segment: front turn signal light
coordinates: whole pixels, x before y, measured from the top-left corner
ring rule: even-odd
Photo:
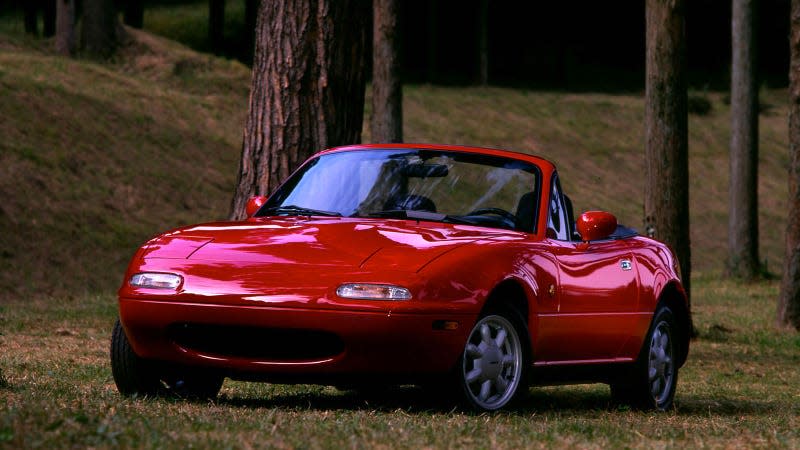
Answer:
[[[339,297],[353,299],[386,300],[408,300],[412,298],[410,291],[406,288],[398,286],[382,284],[358,283],[348,283],[342,285],[337,288],[336,292]]]
[[[166,289],[177,289],[180,285],[182,281],[182,277],[180,275],[168,273],[148,272],[141,273],[138,273],[132,276],[129,282],[131,286],[147,288]]]

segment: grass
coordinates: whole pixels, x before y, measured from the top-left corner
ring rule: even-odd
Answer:
[[[250,72],[242,65],[196,53],[169,41],[130,29],[134,44],[124,50],[115,63],[101,65],[52,55],[45,46],[36,47],[24,38],[0,34],[0,90],[2,94],[0,130],[0,188],[4,201],[0,208],[0,284],[4,297],[62,293],[111,292],[133,249],[159,230],[191,222],[225,217],[238,162],[241,124],[245,115]]]
[[[800,371],[800,335],[776,331],[772,326],[777,283],[741,284],[702,277],[695,282],[696,320],[700,335],[693,343],[689,361],[680,374],[676,409],[663,414],[633,411],[612,405],[606,385],[532,388],[529,400],[516,409],[496,414],[470,414],[412,387],[401,387],[381,395],[360,396],[353,392],[318,386],[287,386],[226,381],[219,399],[213,403],[194,403],[162,398],[125,399],[116,392],[110,373],[108,349],[110,331],[117,312],[114,300],[99,295],[66,300],[59,298],[4,304],[0,312],[2,354],[0,368],[8,383],[0,388],[0,448],[54,447],[185,447],[214,448],[236,447],[299,448],[539,448],[562,447],[597,448],[796,448],[800,443]]]
[[[145,10],[144,19],[144,29],[149,32],[163,36],[182,43],[196,50],[208,52],[212,50],[208,37],[208,1],[184,1],[178,4],[169,4],[148,6]],[[225,2],[225,18],[223,44],[220,50],[223,55],[232,58],[247,59],[249,51],[244,46],[252,47],[252,42],[245,42],[246,38],[243,32],[245,0]]]

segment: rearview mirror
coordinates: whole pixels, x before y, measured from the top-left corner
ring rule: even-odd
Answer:
[[[266,202],[268,197],[262,196],[252,196],[248,201],[246,207],[246,211],[247,217],[252,217]]]
[[[607,212],[601,211],[589,211],[581,214],[576,223],[578,233],[580,234],[582,240],[586,242],[605,239],[609,237],[617,228],[617,220],[615,216]]]

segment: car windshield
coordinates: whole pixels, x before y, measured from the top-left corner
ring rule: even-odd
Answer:
[[[298,215],[324,215],[350,217],[385,217],[460,223],[533,232],[537,206],[539,184],[539,169],[533,164],[519,160],[473,153],[433,150],[395,149],[372,149],[328,153],[310,161],[279,188],[255,216]]]

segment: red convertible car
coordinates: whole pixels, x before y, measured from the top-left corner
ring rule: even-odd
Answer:
[[[590,210],[574,220],[571,202],[562,191],[554,165],[538,157],[500,150],[454,146],[393,144],[352,146],[324,151],[309,159],[269,197],[252,197],[246,220],[181,227],[150,239],[134,255],[119,291],[119,318],[112,335],[111,358],[114,380],[122,395],[153,395],[166,392],[204,398],[216,396],[225,377],[281,383],[314,383],[353,387],[398,384],[452,386],[469,407],[494,411],[525,395],[529,385],[586,382],[609,383],[613,398],[638,407],[665,410],[673,404],[679,368],[686,362],[689,344],[690,314],[675,258],[667,246],[618,225],[613,214]]]

